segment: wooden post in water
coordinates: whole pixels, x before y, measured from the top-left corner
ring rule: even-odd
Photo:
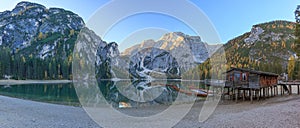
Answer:
[[[270,97],[269,96],[269,87],[266,87],[266,98]]]
[[[259,100],[260,94],[260,90],[256,90],[256,95],[258,102]]]
[[[242,90],[238,89],[237,93],[237,97],[238,99],[240,95],[240,91]]]
[[[235,90],[234,92],[235,88],[232,88],[231,90],[232,94],[231,92],[232,96],[232,100],[234,100],[235,96]]]
[[[299,83],[297,86],[298,91],[297,89],[298,94],[299,96],[300,92]]]
[[[262,88],[260,88],[260,98],[262,98],[263,97],[262,92]]]
[[[273,96],[275,96],[275,86],[272,86]]]
[[[236,89],[238,90],[234,90],[236,91],[235,94],[235,101],[237,104],[238,100],[238,93],[239,89]]]
[[[276,87],[275,85],[273,91],[275,97],[276,95]]]
[[[229,101],[230,99],[230,87],[228,87],[227,92],[227,93],[229,97]],[[224,91],[225,93],[225,89],[224,87]],[[225,98],[226,100],[226,97]]]
[[[271,97],[275,96],[274,95],[274,86],[271,86]]]
[[[264,100],[265,97],[265,88],[263,86],[262,91],[262,96]]]
[[[267,87],[267,96],[269,99],[270,95],[270,87]]]
[[[245,97],[246,93],[245,95],[245,90],[243,90],[243,101],[245,101]]]
[[[253,103],[253,93],[251,88],[249,91],[249,92],[251,103]]]
[[[289,95],[293,94],[292,93],[292,85],[289,85],[290,91],[289,90]]]
[[[275,85],[273,91],[275,97],[276,95],[276,87]]]
[[[278,90],[279,85],[276,87],[277,91],[277,95],[279,95],[279,90],[278,92],[279,88]]]
[[[269,94],[268,90],[269,92],[268,88],[270,87],[266,87],[266,98],[270,97],[269,96],[269,95],[268,92]]]
[[[231,96],[233,101],[235,97],[235,90],[234,92],[235,88],[231,88]]]
[[[266,92],[266,98],[268,98],[268,88],[267,86],[265,90]]]
[[[271,85],[270,89],[271,87],[270,91],[271,89],[271,97],[273,97],[273,87]]]
[[[258,91],[258,101],[260,99],[261,95],[261,88],[259,88]]]
[[[278,85],[276,85],[276,96],[278,96]]]
[[[282,96],[283,95],[285,94],[283,87],[283,85],[281,85]]]

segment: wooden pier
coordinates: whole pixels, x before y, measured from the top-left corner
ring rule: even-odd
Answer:
[[[297,87],[297,94],[300,95],[300,81],[280,81],[279,80],[278,85],[281,86],[281,94],[284,95],[285,91],[283,90],[288,90],[288,94],[291,95],[292,95],[294,85],[295,86]]]
[[[223,99],[229,98],[231,100],[235,100],[237,103],[240,98],[244,101],[249,99],[252,103],[255,100],[265,99],[271,97],[288,94],[286,95],[292,95],[293,93],[293,88],[297,87],[297,94],[300,95],[300,81],[281,81],[277,79],[279,75],[272,73],[267,72],[257,71],[246,69],[237,68],[233,68],[225,73],[227,73],[227,78],[226,82],[223,83],[222,98]],[[218,86],[211,83],[209,84],[210,88],[210,89],[219,88],[221,84],[220,82]]]
[[[244,88],[240,87],[224,86],[223,87],[218,85],[216,86],[212,84],[208,84],[208,89],[207,91],[211,90],[212,92],[216,92],[216,90],[220,90],[221,87],[222,89],[222,99],[224,100],[226,99],[233,100],[236,102],[240,101],[238,100],[246,101],[244,100],[249,100],[252,102],[255,100],[260,100],[269,98],[277,96],[289,95],[296,94],[300,95],[300,81],[288,81],[286,82],[278,81],[278,84],[277,84],[270,86],[258,88],[259,89],[253,88]],[[293,89],[297,89],[296,93],[295,94],[295,90],[293,94]]]

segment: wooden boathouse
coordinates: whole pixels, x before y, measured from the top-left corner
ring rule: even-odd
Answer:
[[[267,72],[258,71],[249,69],[237,68],[232,68],[226,72],[226,79],[225,88],[228,88],[227,94],[234,97],[230,97],[236,100],[240,98],[244,98],[242,99],[245,100],[245,98],[249,98],[252,102],[253,98],[257,98],[259,101],[259,98],[264,98],[267,96],[271,96],[278,95],[278,87],[277,89],[278,81],[278,74]]]

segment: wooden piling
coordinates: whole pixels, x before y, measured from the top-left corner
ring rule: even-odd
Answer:
[[[278,84],[276,87],[276,93],[277,97],[279,92],[278,91]]]
[[[271,97],[273,97],[273,87],[271,85],[270,89],[271,93]]]
[[[238,100],[238,94],[237,96],[238,92],[237,94],[238,88],[237,91],[235,89],[235,101],[237,104]]]
[[[263,88],[263,97],[265,100],[266,96],[266,90],[267,89]]]
[[[289,91],[289,95],[293,94],[292,93],[292,85],[289,85],[290,90]]]
[[[257,95],[256,95],[258,102],[259,100],[260,94],[260,90],[256,90]]]
[[[258,101],[261,97],[261,88],[259,88],[258,93],[259,91],[258,97]]]
[[[246,93],[245,89],[243,89],[243,101],[245,101],[245,97]]]
[[[253,103],[253,93],[251,88],[249,91],[249,92],[251,103]]]
[[[285,93],[284,88],[283,90],[283,85],[281,86],[282,94],[283,96]]]
[[[300,90],[299,85],[298,83],[297,88],[298,96],[300,94]]]

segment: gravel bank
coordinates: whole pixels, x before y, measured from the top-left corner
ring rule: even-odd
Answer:
[[[94,128],[99,126],[94,122],[89,117],[82,108],[69,106],[49,104],[47,103],[42,103],[31,101],[24,100],[13,98],[2,96],[0,96],[0,128]]]
[[[183,120],[173,127],[178,128],[211,127],[231,127],[235,128],[241,127],[245,128],[249,127],[268,127],[272,128],[287,127],[300,127],[300,96],[293,95],[295,96],[285,96],[266,99],[267,100],[255,101],[252,105],[249,101],[245,102],[235,103],[229,101],[221,102],[214,113],[206,122],[202,123],[198,122],[198,116],[201,109],[202,102],[197,102]],[[24,100],[0,96],[0,128],[43,128],[95,128],[99,127],[94,121],[90,119],[83,109],[79,107],[66,106],[62,105],[57,105]],[[142,111],[142,113],[154,113],[160,109],[165,109],[167,106],[158,106],[150,108],[141,108],[121,109],[126,113],[131,113],[137,111]]]

